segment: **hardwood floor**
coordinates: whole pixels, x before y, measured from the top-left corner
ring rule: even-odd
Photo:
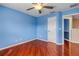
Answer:
[[[57,45],[51,42],[47,42],[39,40],[35,40],[33,41],[19,45],[18,45],[14,47],[13,47],[0,51],[0,56],[62,56],[62,47],[64,46],[58,45]],[[64,47],[64,56],[79,56],[79,44],[73,43],[70,42],[65,40],[64,44],[65,42]],[[70,43],[70,47],[69,45]]]
[[[67,56],[79,56],[79,44],[77,43],[73,43],[65,40],[64,49],[64,55]]]
[[[70,55],[73,56],[79,56],[79,44],[77,43],[71,43],[70,46],[70,51],[71,49]]]
[[[65,40],[64,41],[64,54],[65,56],[69,56],[70,51],[69,50],[69,41]]]
[[[39,40],[33,40],[33,41],[26,43],[13,47],[0,51],[0,56],[57,56],[61,55],[61,45],[59,45],[59,46],[51,42],[47,42]]]

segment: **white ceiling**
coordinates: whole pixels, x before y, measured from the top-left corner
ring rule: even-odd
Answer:
[[[55,11],[56,12],[65,10],[71,8],[69,6],[75,3],[49,3],[45,5],[51,6],[55,6],[55,8],[50,10],[51,9],[43,9],[41,14],[39,14],[37,10],[33,9],[29,11],[25,10],[27,9],[33,6],[32,5],[31,3],[2,3],[2,5],[6,6],[13,9],[23,12],[30,15],[35,16],[45,15]]]

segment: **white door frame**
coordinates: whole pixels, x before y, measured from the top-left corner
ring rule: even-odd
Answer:
[[[52,17],[48,17],[48,23],[50,19],[51,18],[54,20],[56,20],[56,37],[55,42],[52,43],[55,43],[56,45],[57,35],[57,16]],[[53,42],[52,41],[49,40],[49,34],[49,33],[48,34],[48,41],[49,41],[51,42]],[[49,31],[49,30],[48,28],[48,33]],[[53,22],[52,21],[52,23],[53,23]],[[50,24],[48,24],[48,25],[49,25]]]
[[[71,35],[72,25],[72,17],[70,16],[67,16],[63,17],[63,21],[62,19],[63,23],[63,33],[64,31],[64,19],[69,19],[69,41],[71,39]],[[64,38],[64,33],[63,36]]]
[[[72,17],[73,15],[78,15],[79,13],[74,13],[75,14],[63,15],[63,17],[62,17],[62,38],[64,40],[64,18],[69,17],[71,16]],[[72,36],[71,35],[72,34],[72,31],[71,30],[72,30],[72,18],[70,18],[71,20],[69,21],[70,24],[69,25],[71,25],[71,26],[69,26],[69,32],[71,33],[69,34],[69,40],[71,40],[72,39]],[[71,54],[71,48],[69,48],[70,53],[69,54]],[[71,44],[69,44],[69,47],[71,47]],[[63,52],[64,52],[64,49],[63,49]],[[64,46],[63,47],[64,48]],[[69,18],[68,18],[69,19]],[[63,41],[64,42],[64,41]]]

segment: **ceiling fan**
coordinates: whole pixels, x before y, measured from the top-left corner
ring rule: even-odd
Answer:
[[[28,9],[25,10],[29,10],[36,9],[39,13],[40,15],[42,12],[43,7],[44,8],[51,9],[55,8],[52,6],[44,6],[47,4],[41,3],[32,3],[32,6],[34,6]]]

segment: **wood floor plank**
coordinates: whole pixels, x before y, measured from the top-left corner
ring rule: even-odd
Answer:
[[[65,40],[64,43],[65,41],[64,48],[64,55],[67,56],[79,56],[79,43],[73,43],[69,41]]]
[[[57,56],[58,55],[57,52],[58,50],[56,48],[56,44],[51,42],[47,42],[39,40],[34,40],[23,44],[21,44],[17,46],[13,47],[0,51],[0,56]]]

